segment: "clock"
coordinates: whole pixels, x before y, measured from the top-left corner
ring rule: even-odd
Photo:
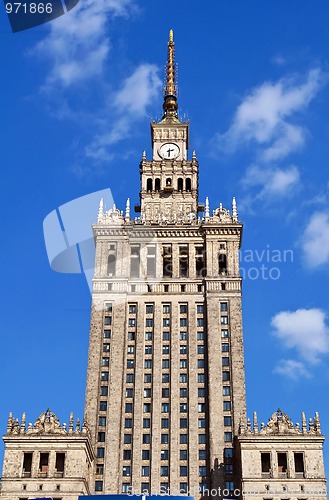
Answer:
[[[159,149],[159,155],[164,159],[166,159],[171,160],[175,158],[179,155],[180,149],[177,144],[171,143],[164,143]]]

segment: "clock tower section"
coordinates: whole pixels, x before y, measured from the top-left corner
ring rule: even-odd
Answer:
[[[152,161],[147,161],[145,151],[140,166],[141,189],[140,194],[140,208],[142,221],[150,224],[187,222],[197,219],[198,210],[204,209],[198,206],[198,163],[194,151],[192,155],[192,159],[188,160],[187,155],[189,144],[189,123],[181,121],[178,115],[176,72],[174,49],[173,32],[170,31],[168,46],[168,56],[166,68],[166,81],[164,87],[164,100],[163,107],[164,113],[160,122],[151,122],[152,150]]]

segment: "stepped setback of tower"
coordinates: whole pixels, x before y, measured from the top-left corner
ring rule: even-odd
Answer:
[[[326,498],[322,451],[323,441],[318,414],[307,428],[304,415],[301,428],[279,410],[259,429],[256,414],[252,425],[246,418],[246,408],[239,253],[243,231],[234,197],[229,211],[221,205],[211,211],[208,198],[200,204],[198,193],[199,165],[195,151],[189,154],[189,123],[181,121],[178,111],[174,38],[171,30],[169,37],[162,119],[151,123],[152,157],[148,159],[144,151],[140,164],[140,204],[135,207],[136,217],[129,199],[123,212],[115,206],[105,208],[101,199],[93,230],[96,249],[93,285],[84,423],[73,424],[72,414],[68,428],[59,423],[55,414],[48,410],[38,418],[35,424],[26,426],[26,416],[20,423],[10,415],[5,442],[6,448],[0,499],[22,500],[31,497],[51,496],[55,500],[77,500],[79,496],[129,493],[172,494],[248,499],[252,497],[287,500]]]

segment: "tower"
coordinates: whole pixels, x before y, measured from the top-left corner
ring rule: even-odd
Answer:
[[[242,230],[234,198],[231,212],[220,206],[210,214],[209,201],[203,206],[198,203],[198,163],[195,152],[188,158],[188,141],[189,123],[180,120],[178,113],[173,34],[171,30],[168,45],[168,55],[162,119],[158,122],[151,122],[152,159],[148,161],[144,152],[140,165],[140,205],[135,209],[141,216],[131,219],[129,199],[124,213],[113,207],[105,212],[101,201],[97,224],[93,226],[96,248],[96,261],[93,289],[85,415],[92,437],[96,457],[95,490],[105,493],[179,491],[196,493],[210,486],[216,488],[234,483],[234,437],[238,432],[240,418],[245,419],[244,363],[241,320],[241,279],[239,273],[239,252]]]

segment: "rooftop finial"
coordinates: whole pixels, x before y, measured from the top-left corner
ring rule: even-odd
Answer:
[[[164,101],[163,108],[165,112],[163,118],[171,119],[176,118],[177,120],[177,111],[178,107],[177,98],[176,72],[174,43],[173,38],[173,30],[170,30],[169,34],[168,51],[168,55],[166,67],[166,73],[164,89]]]

